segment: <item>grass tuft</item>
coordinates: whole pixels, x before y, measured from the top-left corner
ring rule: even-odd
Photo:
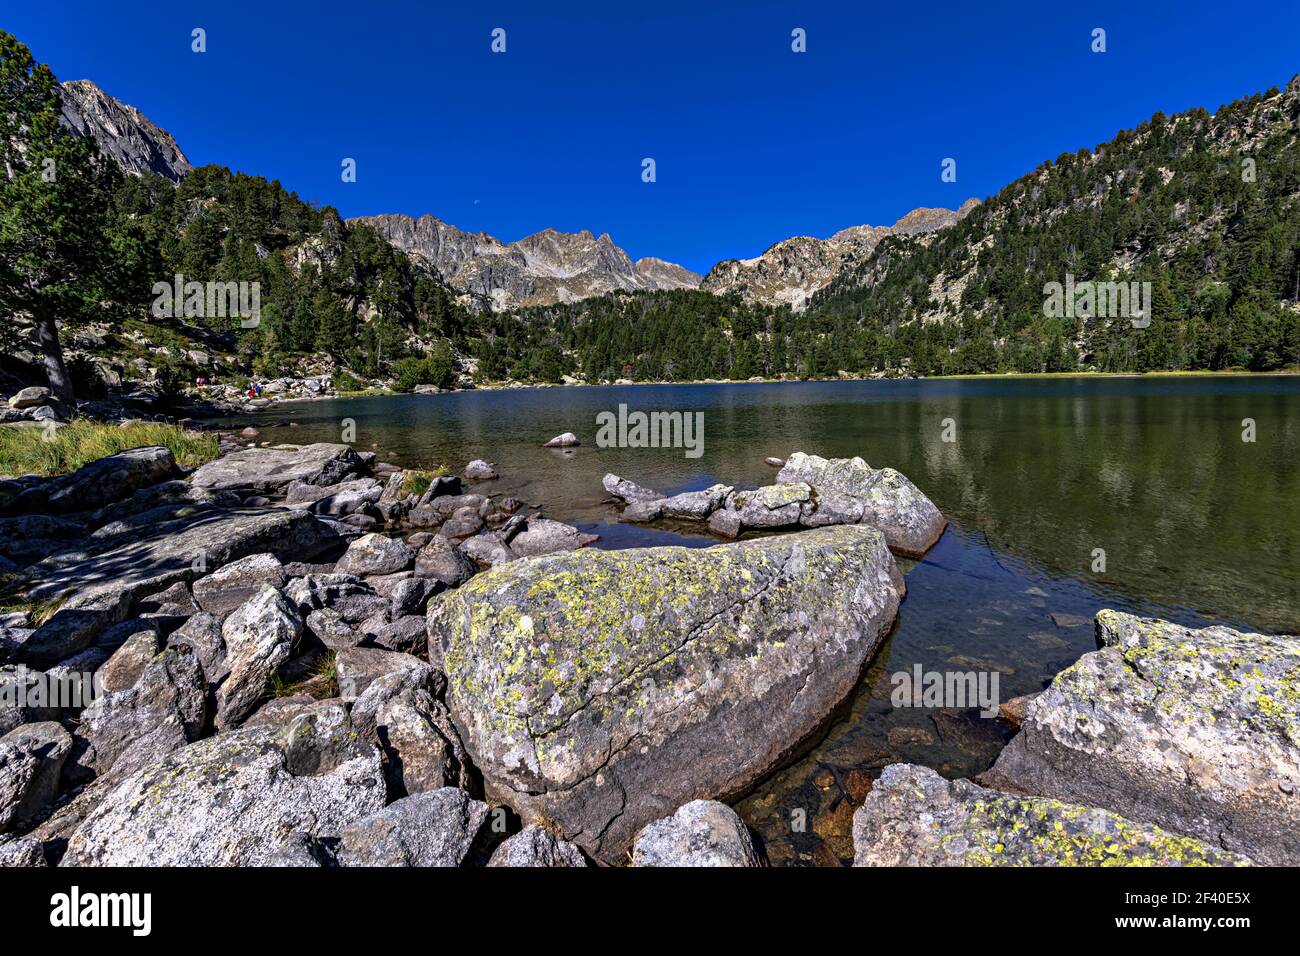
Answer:
[[[92,461],[138,447],[156,445],[168,446],[181,466],[194,467],[219,457],[218,441],[209,435],[187,431],[177,426],[155,423],[136,423],[120,426],[80,420],[60,427],[49,439],[43,428],[0,428],[0,475],[16,476],[34,474],[48,477],[71,473]]]

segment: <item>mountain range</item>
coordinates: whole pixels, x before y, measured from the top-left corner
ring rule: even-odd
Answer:
[[[676,263],[649,256],[634,261],[606,232],[597,237],[591,231],[568,233],[548,228],[508,244],[484,232],[470,233],[428,214],[416,217],[396,213],[358,217],[348,221],[370,226],[391,245],[428,267],[469,305],[494,311],[570,303],[616,291],[696,289],[722,295],[737,293],[747,302],[802,310],[813,295],[869,256],[884,237],[925,235],[957,223],[979,202],[969,198],[958,210],[919,208],[889,226],[854,225],[825,239],[797,236],[776,243],[756,258],[720,262],[704,277]],[[136,108],[119,101],[88,80],[65,81],[63,123],[79,135],[94,137],[102,150],[130,174],[156,173],[177,183],[194,169],[174,139]]]

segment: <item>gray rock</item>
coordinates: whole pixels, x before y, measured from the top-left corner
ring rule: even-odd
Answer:
[[[338,612],[330,608],[313,609],[306,617],[306,628],[326,647],[336,651],[340,649],[359,646],[365,640],[365,635],[342,618]]]
[[[231,614],[222,626],[222,638],[227,650],[227,663],[231,672],[217,693],[217,726],[223,729],[235,726],[249,716],[270,692],[274,675],[289,658],[292,645],[302,632],[303,622],[296,606],[277,590],[268,586]]]
[[[139,489],[172,479],[177,473],[176,463],[170,450],[160,446],[148,446],[129,450],[91,462],[69,475],[48,480],[19,495],[8,507],[14,514],[37,511],[60,514],[93,510],[130,496]]]
[[[659,500],[667,497],[656,491],[641,486],[613,474],[606,474],[602,480],[603,487],[608,494],[629,504]]]
[[[363,493],[375,492],[374,497],[366,500],[379,501],[383,492],[383,486],[373,478],[359,478],[331,485],[323,486],[295,480],[287,486],[284,493],[285,505],[311,505],[333,496],[354,493]]]
[[[538,826],[530,826],[502,842],[494,852],[488,863],[489,867],[555,868],[576,867],[587,867],[587,862],[580,849],[576,846],[558,838],[548,830]]]
[[[484,527],[484,521],[476,509],[469,507],[463,507],[454,512],[441,527],[440,534],[448,540],[454,541],[474,535]]]
[[[72,736],[57,722],[48,721],[23,725],[0,737],[0,832],[13,825],[23,826],[38,818],[58,795],[61,772],[73,745]],[[15,751],[31,760],[15,758]]]
[[[459,788],[446,788],[403,798],[371,816],[348,827],[342,832],[337,861],[343,866],[425,867],[458,867],[465,860],[475,838],[486,819],[488,811],[486,804],[472,799]]]
[[[127,615],[131,602],[131,594],[102,591],[91,591],[75,594],[65,602],[53,616],[39,627],[18,646],[9,651],[10,659],[38,669],[45,669],[83,651],[112,626],[121,623]]]
[[[222,619],[214,615],[201,613],[192,617],[168,638],[168,646],[186,646],[192,650],[209,685],[217,685],[230,673],[226,661],[226,649],[222,633]]]
[[[131,636],[112,653],[96,675],[104,690],[111,692],[125,690],[135,685],[140,676],[157,655],[163,645],[161,635],[155,627],[146,627],[133,632]]]
[[[391,792],[405,794],[428,792],[447,786],[469,787],[471,780],[469,760],[444,704],[426,686],[404,686],[380,705],[374,716],[375,738],[384,754],[386,774]],[[399,686],[390,674],[385,680],[393,687]]]
[[[336,566],[339,573],[352,574],[389,574],[405,570],[413,565],[416,556],[403,541],[378,534],[367,534],[353,542]]]
[[[627,505],[617,519],[622,522],[635,523],[646,523],[658,520],[663,516],[663,499],[653,499],[655,500],[639,501],[633,502]]]
[[[829,525],[858,523],[862,519],[864,511],[863,500],[847,493],[818,490],[812,511],[806,505],[799,519],[800,524],[806,527],[819,527]]]
[[[937,542],[946,527],[946,520],[933,503],[907,478],[893,469],[885,468],[876,472],[861,498],[864,506],[861,523],[881,529],[892,551],[910,557],[921,557]]]
[[[247,490],[266,493],[281,493],[294,481],[323,486],[334,485],[366,470],[363,461],[351,447],[346,445],[321,443],[309,445],[295,450],[254,448],[239,450],[199,468],[190,479],[194,486],[214,490]]]
[[[709,518],[708,527],[711,532],[720,536],[733,539],[739,536],[742,530],[742,523],[739,511],[724,509],[716,510]]]
[[[258,727],[229,732],[194,743],[138,770],[107,794],[72,833],[62,866],[239,866],[266,865],[296,830],[318,837],[335,835],[384,807],[385,791],[378,753],[373,749],[325,774],[296,776],[288,770],[279,727]]]
[[[286,769],[296,776],[328,774],[354,760],[365,757],[371,749],[354,730],[346,708],[339,702],[322,702],[291,720],[283,741]]]
[[[1020,731],[981,780],[992,786],[1048,796],[1072,803],[1105,806],[1125,817],[1196,837],[1267,865],[1300,865],[1300,835],[1294,823],[1300,816],[1300,702],[1295,687],[1300,638],[1243,633],[1221,626],[1196,630],[1104,609],[1095,617],[1100,650],[1083,656],[1024,708]]]
[[[424,613],[429,597],[439,589],[435,583],[425,578],[412,577],[396,583],[387,594],[390,604],[390,615],[395,619],[414,614],[420,615]]]
[[[0,736],[23,724],[57,719],[61,708],[45,698],[49,685],[42,672],[32,670],[23,665],[0,665]]]
[[[476,459],[469,462],[464,469],[464,478],[468,480],[477,481],[498,479],[499,475],[496,465],[480,459]]]
[[[82,712],[80,732],[89,743],[89,751],[81,757],[82,763],[100,774],[113,770],[130,772],[199,738],[207,726],[208,716],[207,682],[193,650],[186,646],[173,646],[149,661],[130,686],[106,691]]]
[[[436,536],[417,554],[415,569],[418,576],[438,581],[447,588],[457,588],[473,577],[478,570],[468,557],[460,551],[446,537]]]
[[[31,386],[22,389],[8,399],[9,408],[20,409],[36,408],[47,404],[51,400],[52,394],[48,388],[41,386]]]
[[[461,551],[475,563],[488,567],[493,567],[497,565],[518,559],[518,555],[508,546],[492,535],[478,535],[465,539],[459,546]]]
[[[0,869],[26,867],[44,867],[48,865],[45,855],[43,843],[39,840],[27,837],[21,837],[8,840],[0,839]]]
[[[519,557],[529,557],[561,551],[570,551],[585,547],[599,539],[599,535],[583,533],[573,526],[544,518],[529,518],[526,529],[516,534],[511,541],[510,550]]]
[[[332,853],[322,840],[297,830],[289,836],[266,860],[262,865],[275,868],[318,868],[333,865],[334,861]]]
[[[580,446],[581,443],[578,437],[572,432],[565,432],[553,438],[545,443],[543,447],[552,448],[564,448]]]
[[[838,492],[860,497],[864,496],[872,482],[875,471],[860,457],[841,459],[828,459],[795,451],[786,461],[777,477],[777,484],[803,483],[816,488],[821,492]]]
[[[666,498],[659,502],[662,517],[682,519],[704,520],[714,511],[721,507],[729,494],[734,490],[731,486],[716,484],[707,489],[700,491],[682,493],[672,497]]]
[[[753,491],[736,493],[734,506],[740,513],[740,519],[743,527],[770,529],[797,525],[804,508],[812,499],[812,487],[802,482],[765,486]]]
[[[206,577],[198,579],[193,586],[193,594],[200,608],[205,612],[224,616],[242,605],[268,585],[279,590],[287,584],[283,564],[274,555],[262,553],[248,556],[224,565]]]
[[[396,651],[418,655],[423,653],[427,640],[425,617],[421,615],[408,615],[377,627],[369,633],[371,641],[378,647],[391,651]]]
[[[965,780],[949,781],[926,767],[896,763],[886,768],[853,818],[854,866],[1141,866],[1248,865],[1250,860],[1190,837],[1173,834],[1147,824],[1134,822],[1107,810],[1073,805],[1047,798],[1013,795],[980,787]]]
[[[719,798],[743,791],[802,745],[855,687],[860,674],[892,624],[900,602],[892,578],[895,565],[878,531],[851,525],[694,550],[680,547],[563,552],[500,566],[429,602],[429,656],[441,655],[449,681],[448,702],[492,798],[513,806],[527,821],[550,818],[571,841],[614,860],[642,826],[701,794]]]
[[[422,661],[412,655],[376,648],[357,647],[339,650],[336,656],[337,677],[340,694],[345,700],[353,700],[362,695],[371,684],[382,677],[404,670],[427,667]]]
[[[724,804],[710,800],[694,800],[679,808],[672,816],[652,822],[642,829],[635,839],[632,865],[636,867],[758,867],[761,863],[747,828],[736,812]]]

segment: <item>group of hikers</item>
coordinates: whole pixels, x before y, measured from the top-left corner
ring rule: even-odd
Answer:
[[[247,388],[247,394],[250,399],[259,398],[262,392],[262,387],[260,383],[250,382]],[[199,387],[205,387],[210,384],[217,384],[209,381],[206,375],[201,375],[196,378],[196,385]]]

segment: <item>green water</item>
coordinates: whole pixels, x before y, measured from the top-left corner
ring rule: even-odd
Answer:
[[[1264,631],[1300,632],[1300,379],[1292,377],[1163,377],[1151,379],[1003,379],[565,388],[347,400],[283,405],[254,419],[269,440],[339,440],[344,419],[356,421],[358,447],[405,466],[460,465],[477,456],[498,462],[503,478],[490,487],[544,507],[547,514],[602,535],[601,547],[714,543],[689,527],[650,529],[617,524],[599,481],[608,470],[669,493],[721,482],[750,487],[772,482],[775,473],[762,459],[801,450],[826,456],[862,455],[874,467],[891,466],[907,474],[950,517],[952,528],[920,564],[905,563],[909,591],[896,628],[848,711],[802,761],[774,776],[738,806],[777,864],[827,863],[849,859],[847,796],[855,769],[872,772],[897,759],[927,764],[955,777],[985,770],[1008,734],[1004,724],[963,712],[893,707],[888,674],[909,669],[997,671],[1001,699],[1036,690],[1093,646],[1089,617],[1100,607],[1115,607],[1195,623],[1220,621]],[[704,412],[704,454],[693,460],[681,449],[595,448],[597,413],[629,409]],[[565,430],[577,433],[584,445],[568,451],[542,449],[542,442]],[[1255,441],[1243,441],[1243,419],[1254,420]]]

